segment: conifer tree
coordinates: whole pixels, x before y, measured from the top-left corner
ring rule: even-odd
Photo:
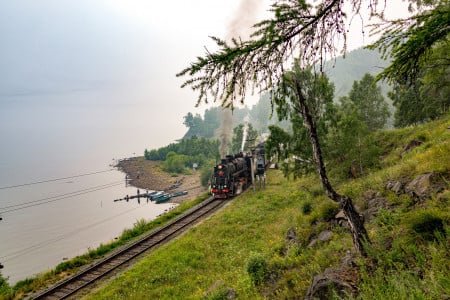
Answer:
[[[355,81],[349,94],[348,98],[355,106],[362,122],[364,122],[369,130],[374,131],[384,127],[390,114],[389,111],[388,106],[381,92],[381,88],[376,85],[375,78],[367,72],[360,81]]]

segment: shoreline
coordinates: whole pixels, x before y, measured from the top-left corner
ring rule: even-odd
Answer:
[[[195,198],[208,191],[200,184],[200,173],[197,171],[193,171],[192,175],[186,175],[182,174],[175,176],[162,170],[162,162],[145,160],[144,156],[121,159],[115,167],[120,171],[125,174],[130,185],[143,190],[142,193],[146,190],[165,191],[177,192],[178,191],[188,191],[188,194],[170,199],[167,203],[181,203]]]

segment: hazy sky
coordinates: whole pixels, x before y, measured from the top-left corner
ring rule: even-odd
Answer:
[[[121,111],[120,115],[114,114],[113,118],[120,118],[119,125],[112,127],[110,131],[125,130],[148,139],[150,148],[163,146],[181,137],[187,130],[182,123],[187,112],[194,111],[196,96],[191,90],[179,88],[183,80],[174,75],[187,66],[195,57],[204,53],[204,46],[212,47],[208,35],[223,36],[227,25],[239,1],[215,1],[207,0],[185,1],[95,0],[62,1],[58,0],[0,0],[0,108],[1,124],[5,129],[6,123],[27,119],[25,130],[33,131],[33,126],[49,127],[40,123],[50,109],[36,111],[30,114],[21,114],[20,109],[13,110],[16,116],[7,111],[12,104],[16,105],[20,102],[35,105],[39,101],[52,99],[53,113],[67,112],[67,105],[107,105]],[[66,122],[60,118],[52,117],[52,124]],[[71,102],[58,111],[63,102]],[[141,115],[136,115],[136,107],[140,107]],[[77,126],[74,120],[68,120],[72,123],[66,126]],[[127,122],[132,118],[141,118],[139,123],[134,120]],[[140,153],[144,149],[135,149]]]
[[[144,103],[150,114],[164,115],[167,122],[176,123],[172,139],[179,138],[186,129],[182,124],[182,117],[189,111],[193,111],[197,95],[190,90],[179,88],[184,78],[176,78],[175,74],[204,52],[204,47],[215,49],[208,36],[224,37],[227,33],[227,27],[236,15],[239,0],[183,0],[161,1],[135,0],[0,0],[0,101],[16,101],[28,95],[63,95],[67,93],[90,91],[117,91],[125,105],[140,105]],[[363,38],[358,18],[354,18],[354,27],[356,34],[352,34],[349,42],[351,49],[361,45]],[[402,0],[388,1],[397,5],[392,11],[406,11],[407,6]],[[269,0],[262,0],[261,13],[267,12]]]
[[[155,84],[162,93],[161,97],[167,98],[166,89],[178,90],[181,80],[175,78],[175,74],[183,68],[197,55],[203,52],[203,46],[208,44],[208,35],[222,35],[227,18],[233,11],[232,1],[183,1],[96,0],[66,1],[50,0],[2,1],[0,7],[0,33],[1,45],[0,49],[1,95],[22,94],[29,92],[64,92],[70,90],[97,88],[113,85]],[[172,94],[175,98],[181,94]]]

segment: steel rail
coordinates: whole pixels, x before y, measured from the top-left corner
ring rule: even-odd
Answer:
[[[84,288],[146,251],[170,239],[183,231],[184,229],[212,211],[223,205],[226,201],[220,200],[216,200],[211,197],[200,204],[194,207],[167,224],[153,231],[149,234],[138,240],[125,246],[121,249],[68,278],[33,296],[32,299],[64,299],[75,294]]]

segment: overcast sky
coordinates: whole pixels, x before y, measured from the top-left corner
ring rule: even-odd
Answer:
[[[232,1],[180,1],[96,0],[63,1],[57,0],[18,0],[10,1],[2,0],[0,8],[0,49],[1,95],[34,92],[60,92],[65,89],[85,89],[116,85],[136,84],[157,82],[157,88],[177,90],[182,79],[176,79],[174,75],[183,68],[195,57],[203,52],[203,46],[208,44],[208,35],[222,35],[229,16],[233,11]],[[161,92],[167,97],[167,92]]]
[[[130,0],[0,0],[0,101],[15,99],[32,94],[61,94],[79,91],[116,89],[127,92],[129,104],[150,103],[158,109],[174,112],[174,120],[183,131],[182,116],[194,109],[197,95],[189,89],[180,89],[183,78],[176,78],[175,74],[184,68],[198,56],[204,53],[204,47],[215,48],[208,36],[224,37],[229,33],[227,27],[236,17],[240,0],[178,0],[166,1]],[[349,48],[355,48],[368,41],[367,35],[362,36],[358,18],[353,21],[354,30],[349,40]],[[269,0],[253,0],[262,4],[251,11],[255,15],[267,14]],[[401,0],[387,1],[397,5],[388,12],[405,12],[407,5]]]

